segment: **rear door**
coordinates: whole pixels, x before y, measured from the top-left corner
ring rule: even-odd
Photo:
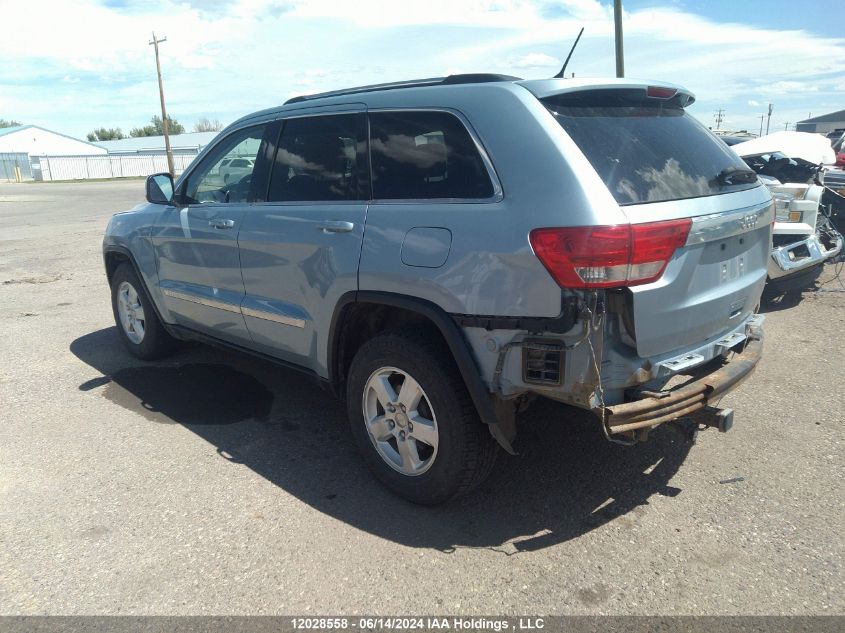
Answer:
[[[645,358],[699,345],[736,327],[756,309],[765,280],[771,243],[771,225],[774,213],[769,192],[735,153],[683,110],[690,96],[670,88],[636,88],[589,90],[546,97],[542,100],[587,158],[632,224],[691,218],[692,222],[686,245],[676,250],[660,279],[652,283],[630,286],[631,311],[638,355]]]
[[[358,289],[357,274],[369,198],[366,121],[364,106],[345,106],[342,111],[297,116],[285,119],[277,145],[269,187],[263,201],[246,210],[238,239],[245,295],[242,302],[242,313],[256,349],[273,356],[324,373],[326,361],[324,337],[328,334],[335,305],[344,293]]]
[[[751,191],[707,198],[655,204],[646,209],[625,208],[633,217],[641,210],[656,216],[693,217],[691,230],[685,247],[675,252],[662,277],[655,283],[631,287],[634,331],[638,356],[651,357],[703,343],[736,327],[757,309],[761,292],[766,281],[768,260],[771,250],[771,225],[774,213],[767,191],[756,189]]]
[[[250,170],[241,174],[237,179],[224,178],[225,165],[238,160],[255,159],[268,127],[262,124],[234,132],[219,142],[191,172],[180,187],[180,206],[168,206],[162,213],[153,229],[152,238],[157,260],[160,285],[168,310],[181,325],[236,344],[249,345],[251,340],[242,315],[240,305],[244,295],[244,286],[241,276],[237,237],[245,211],[249,208],[255,187],[266,188],[266,172],[261,186],[257,184],[262,177]]]

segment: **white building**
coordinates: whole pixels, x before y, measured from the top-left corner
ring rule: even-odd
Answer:
[[[31,156],[63,156],[100,155],[108,153],[105,149],[91,143],[77,139],[33,125],[24,125],[0,129],[0,153],[25,153]]]
[[[803,132],[812,132],[824,134],[828,134],[836,132],[845,132],[845,109],[832,113],[807,119],[796,123],[796,131]]]

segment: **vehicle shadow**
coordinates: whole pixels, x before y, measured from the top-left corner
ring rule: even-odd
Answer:
[[[491,477],[479,490],[464,498],[437,508],[417,507],[390,494],[369,474],[348,432],[344,406],[307,377],[245,355],[203,346],[185,346],[177,355],[161,362],[145,364],[125,353],[114,327],[84,335],[71,343],[70,351],[103,375],[80,385],[80,390],[93,391],[154,423],[181,424],[215,446],[221,458],[241,463],[300,500],[358,529],[413,547],[435,548],[448,554],[458,548],[489,548],[507,555],[540,549],[573,539],[614,520],[628,527],[639,521],[651,495],[675,496],[682,491],[668,484],[688,454],[689,445],[667,430],[657,429],[649,442],[626,448],[606,441],[592,416],[548,401],[538,401],[520,416],[519,456],[502,455]]]
[[[790,309],[799,305],[803,298],[803,293],[814,291],[815,287],[811,288],[796,290],[784,293],[764,292],[761,298],[760,309],[760,313],[766,314]]]

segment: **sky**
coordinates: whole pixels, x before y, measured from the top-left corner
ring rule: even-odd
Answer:
[[[98,127],[120,127],[125,132],[145,124],[160,111],[151,34],[168,38],[160,47],[168,114],[190,129],[200,116],[228,123],[245,114],[279,104],[292,96],[367,84],[468,72],[495,72],[529,78],[548,78],[557,72],[581,26],[586,29],[567,69],[578,77],[614,77],[613,0],[148,0],[0,0],[0,118],[13,119],[79,137]],[[698,99],[689,111],[707,125],[715,127],[715,112],[724,110],[723,128],[758,132],[768,103],[773,103],[772,132],[805,118],[845,109],[845,1],[836,0],[623,0],[626,77],[671,81],[691,89]]]

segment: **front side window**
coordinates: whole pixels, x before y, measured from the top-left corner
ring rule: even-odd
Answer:
[[[267,200],[291,202],[360,200],[369,198],[367,179],[366,143],[366,121],[365,114],[329,115],[288,119],[284,123],[273,168]]]
[[[455,116],[447,112],[421,111],[370,113],[370,148],[372,160],[373,196],[377,199],[481,199],[492,197],[494,190],[490,177],[473,139],[461,121]]]
[[[260,125],[241,130],[231,135],[212,150],[200,166],[189,175],[184,191],[185,200],[188,204],[210,202],[230,203],[247,202],[250,193],[252,176],[264,132],[265,126]]]

